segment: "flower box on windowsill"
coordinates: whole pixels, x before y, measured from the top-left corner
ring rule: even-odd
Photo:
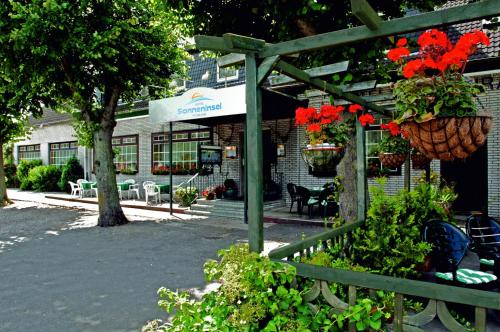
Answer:
[[[138,173],[138,171],[136,170],[122,170],[118,171],[117,169],[116,173],[118,174],[127,175],[134,175]]]

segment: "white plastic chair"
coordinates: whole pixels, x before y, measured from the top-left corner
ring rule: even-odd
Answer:
[[[71,195],[73,196],[77,196],[77,193],[79,197],[82,197],[82,190],[79,184],[69,181],[67,182],[70,184],[71,190]]]
[[[85,197],[86,193],[92,194],[92,189],[83,189],[82,183],[86,183],[90,182],[84,179],[78,179],[77,182],[78,186],[79,185],[81,192],[80,198],[81,197]]]
[[[147,183],[149,184],[144,184],[145,196],[146,204],[149,204],[149,199],[150,197],[154,198],[157,204],[159,204],[161,201],[160,196],[160,192],[159,190],[154,183]]]
[[[91,195],[93,198],[93,193],[95,193],[95,197],[98,198],[98,188],[96,183],[95,183],[91,185]]]
[[[128,196],[129,200],[130,198],[130,194],[131,192],[136,193],[137,199],[140,199],[139,184],[136,184],[135,181],[136,180],[130,179],[126,180],[123,182],[126,183],[131,184],[129,185]]]

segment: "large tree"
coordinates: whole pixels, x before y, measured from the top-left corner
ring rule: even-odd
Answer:
[[[9,36],[16,54],[30,54],[27,59],[31,72],[25,74],[24,88],[28,89],[33,82],[41,82],[51,93],[47,106],[69,110],[76,109],[79,118],[93,131],[95,154],[94,164],[99,194],[99,226],[112,226],[128,223],[121,208],[117,189],[111,141],[116,124],[115,113],[118,100],[130,101],[136,98],[141,88],[151,85],[167,86],[172,73],[184,73],[184,60],[186,56],[182,42],[187,30],[186,10],[181,6],[172,7],[171,2],[158,0],[83,0],[79,1],[57,0],[9,0],[8,13],[1,18],[8,23],[0,27]]]

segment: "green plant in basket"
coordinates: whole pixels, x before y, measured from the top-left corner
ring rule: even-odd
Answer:
[[[478,110],[473,98],[484,91],[484,87],[469,81],[462,75],[469,56],[475,53],[480,45],[490,45],[490,40],[483,31],[475,31],[462,35],[455,45],[451,43],[445,33],[436,29],[432,29],[422,33],[418,39],[419,50],[417,56],[408,61],[410,54],[405,37],[397,42],[397,47],[389,51],[388,58],[400,65],[400,72],[405,78],[395,84],[393,93],[396,100],[396,122],[400,123],[408,119],[413,119],[418,122],[426,121],[438,116],[448,115],[458,116],[475,115]]]
[[[407,154],[410,148],[409,142],[401,136],[385,136],[380,142],[377,147],[377,151],[380,153],[403,154]]]

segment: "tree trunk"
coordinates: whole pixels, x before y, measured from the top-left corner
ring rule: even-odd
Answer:
[[[7,193],[6,183],[5,178],[4,162],[3,147],[3,141],[0,137],[0,207],[2,207],[8,205],[12,203],[13,202],[9,200]]]
[[[103,120],[101,128],[94,133],[95,165],[95,171],[98,187],[98,196],[99,214],[98,225],[102,227],[108,227],[129,223],[124,214],[120,204],[119,196],[117,188],[116,173],[116,169],[113,161],[112,138],[114,127],[114,120]]]
[[[344,188],[344,190],[339,193],[339,216],[347,222],[357,221],[357,176],[356,166],[357,162],[356,143],[356,136],[352,135],[346,146],[345,154],[341,161],[337,167],[337,173]]]

